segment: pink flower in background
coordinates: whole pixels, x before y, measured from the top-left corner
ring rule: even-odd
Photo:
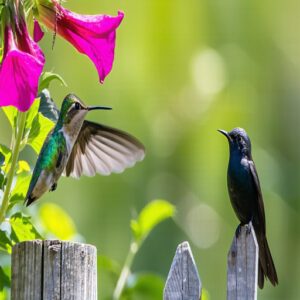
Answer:
[[[29,36],[25,21],[21,18],[15,28],[15,33],[12,29],[10,24],[6,24],[4,32],[4,44],[3,59],[0,68],[0,106],[7,106],[12,105],[16,107],[21,111],[27,111],[30,107],[37,95],[38,87],[38,81],[44,65],[45,60],[42,52],[38,45]]]
[[[35,42],[38,42],[43,38],[44,34],[44,33],[41,28],[38,22],[34,18],[34,25],[33,38]]]
[[[48,0],[40,0],[38,7],[38,17],[46,26],[60,35],[67,40],[80,52],[88,56],[94,64],[98,72],[101,84],[111,70],[114,59],[114,55],[116,31],[124,16],[123,12],[119,12],[118,16],[98,15],[83,15],[77,14],[66,9],[59,4],[58,1],[52,0],[52,3]]]

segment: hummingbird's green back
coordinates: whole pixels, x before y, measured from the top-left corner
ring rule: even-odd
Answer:
[[[52,133],[50,132],[44,144],[38,157],[37,162],[34,168],[32,177],[26,198],[27,199],[29,198],[40,177],[42,172],[49,173],[53,172],[57,165],[59,157],[60,156],[67,151],[67,147],[65,139],[62,132],[56,130],[56,126]]]

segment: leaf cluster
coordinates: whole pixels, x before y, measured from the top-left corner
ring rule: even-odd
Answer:
[[[170,203],[162,199],[158,199],[150,202],[144,207],[136,218],[132,219],[130,223],[131,227],[132,239],[131,243],[129,247],[129,251],[122,270],[118,263],[106,257],[99,257],[98,266],[100,271],[104,270],[111,275],[112,280],[115,282],[117,278],[119,278],[116,283],[116,288],[114,292],[114,299],[130,300],[141,299],[150,299],[154,300],[163,298],[162,297],[164,282],[163,278],[159,275],[145,272],[132,272],[131,267],[136,256],[145,240],[161,222],[173,217],[175,214],[175,207]]]
[[[7,256],[10,256],[14,245],[19,242],[35,239],[43,239],[43,237],[52,237],[62,239],[69,239],[77,234],[75,226],[72,220],[59,206],[52,204],[44,204],[33,217],[29,217],[22,212],[23,208],[22,204],[26,196],[31,177],[31,167],[27,161],[20,159],[17,163],[16,167],[13,171],[13,185],[9,194],[9,203],[7,211],[5,213],[5,220],[0,226],[0,299],[7,299],[8,291],[10,284],[10,266],[4,263],[10,259],[3,259]],[[40,91],[39,96],[26,114],[26,119],[25,128],[20,146],[20,152],[29,146],[38,155],[47,136],[53,127],[58,116],[59,112],[47,89],[51,81],[55,79],[60,81],[65,84],[61,77],[50,72],[46,72],[41,76],[40,83]],[[12,167],[12,154],[15,144],[19,120],[19,113],[16,108],[9,106],[2,109],[11,127],[12,136],[10,145],[5,145],[0,143],[0,205],[2,204],[4,192],[6,188],[7,179]],[[33,224],[35,218],[39,220],[40,226],[38,231]],[[59,218],[60,222],[55,221]]]

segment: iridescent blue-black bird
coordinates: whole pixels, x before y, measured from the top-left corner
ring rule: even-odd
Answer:
[[[227,182],[230,199],[235,212],[240,222],[240,226],[247,224],[251,221],[256,235],[259,248],[258,285],[262,289],[264,285],[264,278],[267,277],[274,286],[278,284],[278,279],[274,263],[271,255],[266,236],[266,229],[263,199],[258,176],[255,165],[252,158],[251,151],[251,142],[245,130],[241,128],[236,128],[231,131],[219,130],[218,131],[227,137],[229,143],[230,155],[227,176]]]

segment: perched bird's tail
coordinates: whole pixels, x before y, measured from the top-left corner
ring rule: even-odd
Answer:
[[[261,289],[263,288],[264,284],[264,277],[267,277],[274,287],[278,284],[278,279],[277,274],[273,260],[271,254],[266,237],[263,235],[259,237],[258,236],[259,252],[259,256],[258,277],[258,284]]]

